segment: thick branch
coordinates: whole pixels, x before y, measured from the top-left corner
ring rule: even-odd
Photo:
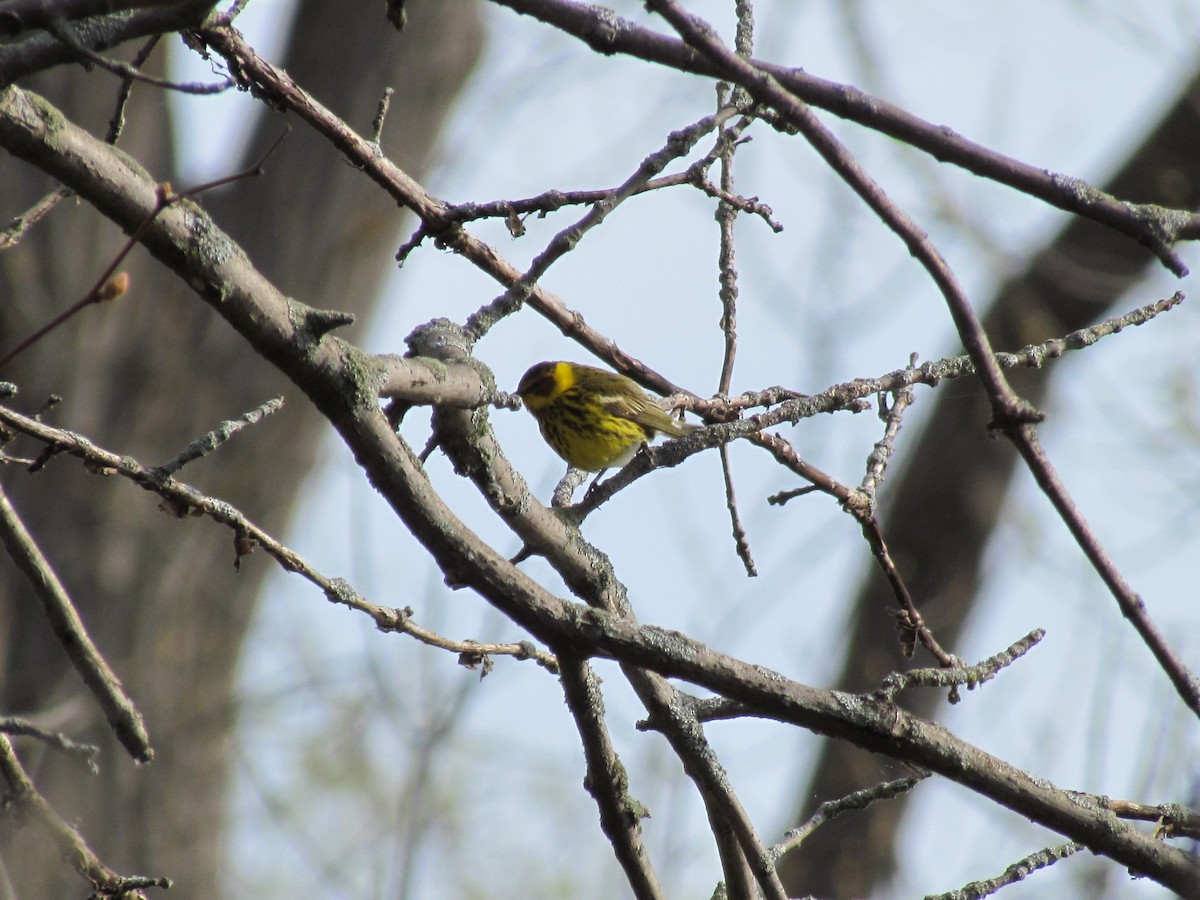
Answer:
[[[174,32],[199,26],[214,4],[209,0],[189,0],[191,2],[157,3],[151,8],[98,17],[76,25],[81,41],[94,51],[105,50],[129,40]],[[78,52],[48,33],[38,31],[14,43],[0,46],[0,87],[5,87],[30,74],[78,60]],[[120,5],[130,7],[136,4],[125,3]],[[0,32],[4,20],[0,16]],[[30,5],[44,5],[39,2]]]
[[[637,900],[656,900],[665,896],[643,842],[640,821],[650,813],[630,795],[627,773],[617,754],[604,721],[604,707],[598,678],[586,661],[573,657],[560,658],[561,676],[565,697],[579,732],[587,766],[587,788],[597,802],[602,827],[611,844]]]
[[[110,13],[115,13],[138,8],[172,6],[179,5],[173,0],[7,0],[0,9],[0,35],[9,36],[17,34],[24,30],[49,27],[62,22]]]

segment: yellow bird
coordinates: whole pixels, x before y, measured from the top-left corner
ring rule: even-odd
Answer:
[[[552,361],[535,364],[522,377],[517,392],[526,407],[538,422],[541,434],[552,449],[572,467],[595,472],[628,463],[642,444],[651,441],[659,432],[674,436],[682,436],[699,427],[675,419],[657,405],[635,382],[624,376],[594,367],[563,361]]]

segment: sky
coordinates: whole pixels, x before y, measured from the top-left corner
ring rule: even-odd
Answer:
[[[570,898],[620,896],[620,876],[585,791],[578,739],[555,680],[533,665],[500,658],[486,680],[403,636],[378,634],[364,618],[331,607],[310,586],[282,573],[271,580],[244,666],[245,717],[232,842],[240,890],[316,883],[327,897],[523,896],[529,883]],[[983,4],[759,1],[757,55],[857,86],[1018,159],[1100,183],[1160,114],[1195,67],[1200,11],[1186,2],[1146,5],[1109,0]],[[1027,475],[1020,477],[988,551],[981,609],[954,653],[975,662],[1039,626],[1048,630],[1043,646],[938,719],[957,734],[1062,786],[1151,802],[1198,799],[1200,733]],[[760,577],[747,579],[733,551],[715,453],[645,478],[588,519],[583,534],[610,555],[642,622],[674,628],[808,684],[827,687],[839,667],[836,636],[869,559],[853,522],[823,497],[770,508],[764,497],[797,484],[747,445],[731,447],[736,487]],[[782,384],[807,392],[958,351],[943,299],[902,247],[801,142],[758,129],[738,157],[738,190],[769,203],[786,229],[778,236],[752,218],[738,222],[740,349],[733,390]],[[1066,361],[1040,435],[1069,488],[1180,654],[1200,669],[1193,568],[1200,433],[1196,401],[1200,316],[1190,300],[1163,322],[1128,331]],[[442,138],[445,161],[425,186],[452,202],[618,185],[674,130],[712,111],[712,84],[620,58],[605,58],[529,19],[489,6],[487,54]],[[711,202],[682,187],[625,204],[542,281],[630,353],[701,395],[715,390],[722,352]],[[469,592],[453,592],[331,436],[287,542],[327,574],[344,576],[374,602],[413,607],[420,623],[455,637],[514,641],[524,635]],[[869,130],[820,116],[933,238],[977,304],[1065,219],[1039,202],[933,161]],[[908,813],[914,825],[936,819],[944,828],[907,828],[894,897],[946,890],[1000,871],[1056,839],[952,785],[925,783]],[[708,896],[719,875],[698,803],[661,740],[632,728],[643,713],[613,665],[600,662],[610,726],[639,798],[653,809],[646,837],[670,896]],[[818,744],[812,735],[774,725],[740,721],[710,726],[710,735],[765,840],[779,838]],[[396,273],[366,346],[374,352],[403,352],[402,337],[434,313],[462,320],[500,290],[458,258],[425,247]],[[475,351],[510,391],[530,363],[549,358],[594,362],[528,309],[499,326]],[[783,429],[808,460],[853,485],[880,430],[874,414],[841,414]],[[546,500],[563,469],[525,412],[492,411],[491,422],[507,455]],[[430,477],[460,515],[505,554],[519,545],[442,456],[433,456]],[[471,228],[522,269],[578,210],[528,223],[520,241],[490,222]],[[1003,893],[1008,898],[1052,896],[1094,861],[1078,857]],[[286,3],[255,0],[242,27],[267,57]],[[244,129],[246,97],[188,100],[222,128]],[[1121,307],[1135,308],[1190,285],[1156,272]],[[922,389],[897,446],[901,465],[932,395]],[[732,3],[689,3],[729,36]],[[635,2],[613,4],[622,15],[667,31]],[[531,559],[523,568],[563,595],[549,567]],[[419,449],[427,432],[412,414],[403,435]],[[1124,897],[1165,895],[1125,879]],[[195,155],[189,162],[197,176],[214,162]],[[418,836],[410,829],[425,816],[437,823]],[[1200,253],[1182,250],[1195,271]]]

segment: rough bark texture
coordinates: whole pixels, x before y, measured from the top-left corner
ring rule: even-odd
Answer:
[[[251,556],[235,574],[230,536],[207,521],[168,519],[148,493],[83,472],[75,460],[57,459],[35,476],[13,467],[2,475],[15,504],[71,592],[91,633],[141,708],[157,754],[153,764],[138,769],[122,752],[50,633],[44,614],[7,558],[0,560],[0,713],[24,715],[104,747],[99,778],[24,741],[19,748],[39,786],[109,864],[121,871],[169,875],[184,896],[214,896],[221,888],[224,799],[228,779],[235,668],[267,560]],[[293,401],[283,412],[182,473],[181,478],[230,501],[272,531],[283,529],[322,433],[322,419],[173,275],[137,250],[126,265],[133,287],[117,304],[86,311],[0,373],[19,385],[23,407],[36,408],[52,391],[65,399],[48,418],[148,464],[162,463],[214,425],[281,393]],[[313,306],[365,313],[372,307],[406,222],[403,211],[303,127],[296,127],[262,177],[199,199],[281,289]],[[415,1],[402,34],[388,26],[382,5],[305,2],[297,12],[283,65],[296,79],[365,134],[385,86],[397,89],[383,138],[384,150],[419,178],[433,159],[438,132],[481,47],[481,28],[476,4]],[[10,346],[84,294],[125,238],[86,207],[68,199],[15,248],[0,255],[0,348]],[[79,878],[32,828],[1,836],[4,874],[21,897],[71,897],[87,893]],[[102,135],[114,104],[116,78],[70,65],[20,85],[45,94],[76,121]],[[163,91],[139,84],[128,112],[129,126],[120,144],[160,179],[172,179],[170,128]],[[0,178],[0,219],[16,216],[54,186],[42,173],[8,158]],[[265,112],[246,153],[255,159],[283,128],[282,116]],[[229,173],[243,164],[231,154]]]
[[[944,647],[953,649],[976,597],[982,558],[1018,460],[1009,442],[988,437],[989,407],[981,390],[967,398],[963,388],[936,394],[936,409],[901,475],[882,502],[885,537],[921,611]],[[1009,351],[1086,326],[1105,316],[1156,260],[1139,245],[1109,229],[1076,218],[1033,260],[1025,272],[1001,288],[984,321],[995,348]],[[839,898],[866,897],[887,880],[895,869],[895,847],[905,802],[903,797],[827,824],[780,864],[789,894]],[[1193,80],[1154,130],[1103,189],[1122,199],[1196,210],[1200,200],[1200,80]],[[855,601],[840,688],[857,691],[874,689],[886,673],[911,666],[900,653],[893,621],[885,611],[896,604],[888,586],[873,569]],[[826,741],[814,775],[799,801],[801,822],[821,803],[900,775],[895,764],[838,742]],[[1065,367],[1055,365],[1038,372],[1013,371],[1009,376],[1018,392],[1037,406],[1046,397],[1051,376]],[[934,691],[909,694],[907,706],[919,715],[931,716],[940,696]]]

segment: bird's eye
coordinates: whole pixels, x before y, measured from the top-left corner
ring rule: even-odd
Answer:
[[[553,377],[544,373],[528,373],[518,387],[518,394],[523,395],[527,394],[540,396],[550,394],[553,389]]]

